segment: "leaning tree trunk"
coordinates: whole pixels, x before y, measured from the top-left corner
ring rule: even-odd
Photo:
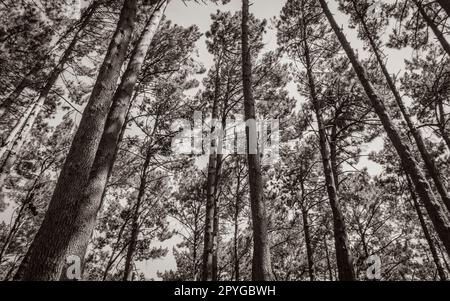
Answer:
[[[448,56],[450,56],[450,45],[448,41],[446,39],[444,35],[439,29],[436,24],[433,20],[428,14],[423,6],[419,1],[420,0],[413,0],[418,9],[420,14],[427,24],[431,29],[440,43],[444,49]]]
[[[368,79],[364,69],[358,60],[355,53],[331,13],[325,0],[319,0],[325,14],[331,26],[347,55],[365,91],[389,138],[392,144],[396,150],[406,171],[411,178],[414,184],[417,193],[425,207],[436,230],[446,249],[448,254],[450,254],[450,223],[445,209],[435,197],[433,192],[427,180],[415,159],[412,152],[407,145],[403,142],[397,129],[394,125],[390,117],[384,104],[375,91]]]
[[[84,227],[87,223],[86,216],[80,215],[83,203],[79,202],[85,188],[105,124],[112,100],[112,95],[116,87],[121,68],[124,62],[133,31],[137,13],[137,0],[130,0],[124,2],[119,21],[98,76],[89,101],[83,114],[81,121],[65,163],[60,174],[57,184],[42,224],[16,274],[14,279],[21,280],[55,280],[59,279],[67,256],[71,256],[70,250],[75,249],[79,243],[78,238],[85,235],[90,236],[90,229]]]
[[[55,67],[50,74],[45,85],[41,91],[37,100],[27,111],[25,115],[20,119],[9,135],[4,146],[0,148],[0,187],[3,187],[4,183],[10,172],[23,146],[29,137],[36,121],[45,104],[47,98],[60,75],[63,71],[67,62],[69,61],[73,53],[75,47],[84,29],[88,24],[99,2],[97,0],[87,11],[83,18],[83,21],[79,28],[76,32],[71,42]]]
[[[133,259],[137,244],[138,237],[140,228],[139,224],[139,220],[140,210],[147,186],[147,174],[150,163],[150,161],[153,156],[153,152],[150,147],[147,151],[146,158],[143,166],[141,175],[140,179],[140,183],[137,200],[135,206],[132,221],[132,227],[130,239],[126,256],[123,278],[123,281],[132,281],[132,275]]]
[[[260,158],[257,149],[255,103],[252,91],[252,66],[249,39],[249,29],[248,25],[249,13],[249,0],[242,0],[242,54],[243,76],[244,108],[245,106],[245,119],[247,123],[247,143],[248,159],[249,179],[251,210],[252,215],[253,237],[253,245],[252,278],[255,281],[267,281],[273,279],[270,255],[270,248],[267,230],[268,224],[265,201],[263,194],[263,185]]]
[[[335,181],[336,177],[334,175],[331,160],[330,150],[324,123],[322,117],[322,105],[317,94],[316,85],[313,73],[309,47],[307,42],[305,39],[304,46],[304,51],[310,94],[316,116],[316,121],[318,125],[320,151],[321,153],[327,191],[328,196],[333,216],[334,234],[335,242],[336,256],[339,278],[342,281],[352,281],[356,280],[346,229],[345,222],[340,206]]]
[[[443,139],[446,144],[449,151],[450,151],[450,134],[447,130],[446,126],[447,122],[445,117],[445,113],[442,99],[439,99],[437,105],[437,118],[439,131]]]
[[[427,242],[435,264],[439,276],[442,281],[446,281],[447,277],[441,263],[432,237],[428,229],[426,222],[415,193],[410,178],[407,176],[408,187],[410,192],[411,198],[413,202],[413,205],[417,213],[421,227],[423,231],[424,236]]]
[[[364,33],[368,40],[377,61],[385,77],[387,83],[405,120],[409,130],[414,139],[429,174],[433,180],[438,192],[440,196],[450,213],[450,196],[449,196],[443,180],[432,156],[428,151],[424,140],[420,131],[415,126],[399,92],[381,56],[379,48],[371,32],[368,27],[362,14],[360,13],[354,0],[353,1],[354,10],[360,21]]]
[[[20,98],[19,97],[26,88],[30,85],[32,73],[31,72],[25,75],[25,76],[9,95],[0,103],[0,120],[4,120],[8,112],[16,99]]]
[[[78,215],[83,219],[85,231],[74,234],[72,240],[78,242],[69,249],[69,253],[79,256],[83,261],[92,232],[95,226],[97,214],[100,210],[110,174],[114,164],[120,139],[127,117],[128,112],[134,98],[132,96],[136,86],[141,69],[153,38],[158,28],[166,6],[168,2],[164,0],[157,4],[152,14],[149,18],[132,53],[131,58],[120,84],[113,98],[113,101],[100,142],[89,176],[88,182],[85,187],[79,207]]]

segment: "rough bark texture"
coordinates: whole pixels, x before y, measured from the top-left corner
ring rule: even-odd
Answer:
[[[266,213],[266,208],[265,201],[263,197],[263,186],[260,159],[258,154],[253,154],[249,146],[248,155],[249,183],[253,230],[253,248],[252,279],[255,281],[268,281],[273,279],[270,255],[270,249],[267,230],[268,223]],[[249,30],[248,26],[249,12],[249,0],[242,0],[242,52],[243,74],[244,108],[245,106],[245,120],[256,120],[255,105],[252,90],[252,67],[249,40]],[[247,129],[247,136],[248,146],[251,138],[250,131],[256,131],[256,128],[252,129]]]
[[[446,144],[449,151],[450,151],[450,135],[448,131],[447,132],[446,124],[448,124],[447,120],[446,122],[444,107],[442,99],[438,101],[437,106],[437,119],[438,123],[439,131],[443,139]]]
[[[90,173],[88,182],[84,190],[79,213],[80,216],[85,216],[85,225],[86,231],[92,232],[95,226],[97,215],[100,209],[110,173],[113,167],[122,131],[127,119],[127,115],[133,99],[132,95],[135,89],[141,69],[152,40],[158,28],[166,6],[157,4],[153,13],[149,18],[133,51],[129,62],[120,84],[113,98],[113,102],[107,119],[105,127]],[[80,235],[79,237],[73,237],[79,242],[69,251],[83,259],[91,236]]]
[[[450,213],[450,198],[439,171],[431,154],[429,153],[421,133],[416,127],[413,122],[407,108],[405,106],[402,98],[381,56],[380,51],[375,40],[366,24],[364,17],[359,11],[355,2],[355,0],[353,0],[354,8],[357,15],[361,23],[361,25],[368,40],[374,54],[388,85],[405,120],[409,130],[415,141],[426,168],[430,176],[433,180],[438,192]]]
[[[89,101],[86,107],[72,145],[61,172],[52,198],[42,224],[16,274],[14,279],[21,280],[59,280],[66,257],[72,255],[71,251],[78,249],[79,237],[90,237],[91,231],[86,226],[92,217],[79,214],[87,211],[80,199],[88,179],[89,175],[106,121],[121,68],[125,60],[128,47],[131,39],[137,12],[137,0],[130,0],[124,2],[119,21],[98,76]]]
[[[314,281],[315,279],[314,268],[313,253],[311,239],[310,232],[310,228],[308,218],[308,214],[307,210],[302,209],[302,213],[303,229],[304,235],[307,254],[308,268],[308,272],[310,280],[310,281]]]
[[[443,34],[439,29],[433,19],[429,16],[424,7],[418,0],[413,0],[418,9],[420,14],[427,24],[431,29],[440,43],[444,49],[448,56],[450,56],[450,45]]]
[[[436,199],[432,190],[428,182],[418,164],[415,160],[413,154],[409,148],[402,140],[398,131],[392,122],[390,117],[384,104],[375,91],[368,79],[364,69],[358,60],[355,53],[331,13],[325,0],[319,0],[325,14],[332,28],[345,51],[359,79],[361,84],[365,91],[388,136],[398,155],[407,173],[411,178],[414,184],[417,194],[426,208],[436,230],[446,249],[448,254],[450,254],[450,223],[448,219],[446,210],[442,206],[440,202]]]

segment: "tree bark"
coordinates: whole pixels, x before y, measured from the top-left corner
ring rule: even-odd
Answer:
[[[126,123],[128,112],[134,98],[132,96],[136,86],[141,69],[153,38],[158,28],[168,2],[166,1],[160,1],[154,8],[153,14],[149,17],[133,51],[129,62],[120,84],[113,98],[113,101],[93,164],[90,173],[88,182],[84,190],[80,208],[78,213],[80,217],[83,217],[85,230],[92,232],[95,226],[97,215],[101,208],[103,198],[111,171],[115,162],[115,159],[123,128]],[[71,251],[83,260],[85,255],[91,234],[88,236],[81,235],[73,238],[77,243]]]
[[[446,124],[447,124],[445,117],[445,113],[442,99],[438,100],[437,107],[438,105],[437,112],[438,116],[437,118],[439,131],[441,135],[449,150],[450,150],[450,135],[446,128]]]
[[[247,126],[248,163],[249,175],[250,196],[253,230],[253,241],[254,245],[253,250],[252,275],[253,281],[268,281],[273,279],[270,255],[270,249],[267,229],[268,225],[265,201],[263,195],[263,186],[260,160],[259,155],[254,153],[253,147],[257,148],[256,141],[249,140],[256,140],[256,119],[255,104],[252,91],[252,66],[249,39],[249,29],[248,25],[249,13],[249,0],[242,0],[242,54],[243,76],[244,105],[245,109],[245,118],[246,122],[251,121]]]
[[[361,84],[365,91],[389,138],[392,144],[396,150],[406,171],[411,178],[415,186],[416,191],[422,202],[426,208],[436,230],[446,249],[448,254],[450,254],[450,223],[448,219],[446,210],[436,198],[428,182],[418,164],[415,160],[413,154],[407,145],[403,142],[397,129],[393,124],[384,104],[375,91],[368,79],[365,70],[359,62],[354,52],[330,11],[325,0],[319,0],[325,14],[332,28],[345,51],[359,79]]]
[[[424,140],[420,131],[415,126],[399,92],[390,74],[389,73],[380,53],[379,48],[370,31],[361,12],[360,13],[354,0],[352,0],[355,12],[360,20],[362,28],[367,38],[378,63],[385,77],[387,83],[405,120],[409,130],[414,139],[429,174],[433,180],[438,192],[440,195],[443,202],[446,206],[450,213],[450,196],[449,196],[443,180],[433,158],[428,151]]]
[[[84,189],[88,181],[89,175],[106,121],[121,68],[124,62],[133,31],[137,13],[137,0],[130,0],[124,2],[119,21],[88,103],[83,114],[81,121],[65,163],[60,174],[55,190],[42,224],[15,276],[15,280],[55,280],[59,279],[67,256],[72,255],[72,250],[78,249],[79,237],[89,237],[91,233],[90,229],[86,227],[87,223],[86,216],[80,215],[84,206],[80,201]]]

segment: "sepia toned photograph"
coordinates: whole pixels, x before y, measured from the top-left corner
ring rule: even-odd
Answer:
[[[11,284],[19,282],[160,283],[161,295],[205,299],[217,296],[284,296],[297,285],[343,283],[439,282],[450,278],[450,0],[1,0],[0,13],[0,280]]]

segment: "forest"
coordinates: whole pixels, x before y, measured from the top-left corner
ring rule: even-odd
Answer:
[[[0,5],[0,251],[0,280],[8,281],[447,281],[450,275],[450,0],[1,0]]]

